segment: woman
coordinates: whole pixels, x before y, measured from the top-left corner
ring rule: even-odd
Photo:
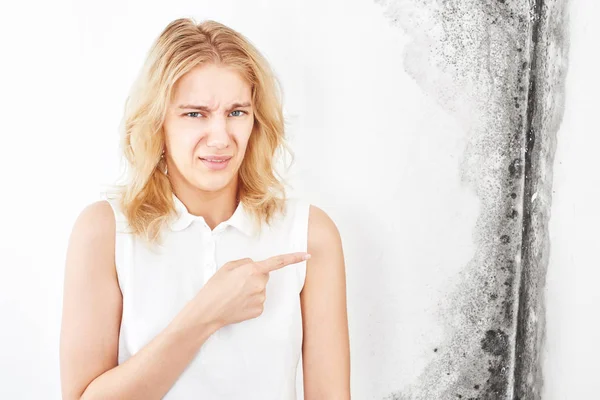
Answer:
[[[265,59],[243,36],[214,20],[196,24],[190,19],[178,19],[169,24],[158,38],[126,103],[123,146],[130,170],[129,180],[113,195],[84,208],[74,225],[67,252],[60,352],[63,399],[296,399],[296,368],[302,355],[304,399],[350,399],[350,373],[343,251],[337,228],[324,211],[299,199],[286,198],[284,188],[273,172],[274,153],[285,145],[282,111],[275,79]]]

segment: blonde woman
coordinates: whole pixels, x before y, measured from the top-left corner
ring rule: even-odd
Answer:
[[[67,251],[60,349],[61,384],[64,399],[245,399],[276,400],[296,399],[296,371],[302,359],[304,399],[350,399],[350,370],[343,251],[338,229],[324,211],[297,198],[286,198],[284,186],[274,173],[275,152],[285,148],[284,125],[277,81],[264,58],[241,34],[213,20],[196,24],[190,18],[171,21],[154,44],[126,104],[123,127],[123,150],[129,166],[128,180],[113,193],[85,208],[75,222]]]

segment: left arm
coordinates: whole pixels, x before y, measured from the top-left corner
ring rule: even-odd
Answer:
[[[300,295],[302,308],[304,337],[302,351],[305,400],[350,400],[350,356],[346,298],[345,265],[340,234],[335,224],[323,210],[311,205],[309,216],[308,241],[308,252],[312,256],[307,262],[305,283]]]

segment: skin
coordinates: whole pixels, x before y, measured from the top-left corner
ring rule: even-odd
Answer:
[[[117,361],[122,302],[114,261],[115,221],[112,209],[105,200],[88,205],[81,213],[74,225],[68,246],[64,281],[63,310],[60,344],[60,362],[63,399],[159,399],[164,396],[207,339],[222,326],[258,316],[262,313],[269,272],[302,261],[307,253],[293,253],[258,261],[248,259],[236,260],[223,265],[165,329],[137,353],[119,366]],[[207,65],[193,70],[178,82],[164,126],[168,172],[176,194],[192,214],[203,216],[211,228],[230,218],[236,207],[237,173],[243,159],[254,122],[252,105],[232,109],[231,104],[250,102],[250,86],[234,71],[223,66]],[[336,225],[323,210],[311,205],[309,216],[307,278],[300,296],[303,319],[303,359],[305,400],[328,399],[350,399],[350,359],[346,301],[345,266],[341,240]],[[197,157],[216,154],[233,156],[226,170],[210,171]],[[204,105],[210,108],[202,111],[178,108],[182,104]]]

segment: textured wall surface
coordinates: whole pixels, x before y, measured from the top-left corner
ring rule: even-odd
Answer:
[[[282,83],[288,135],[297,160],[287,177],[292,191],[327,211],[338,226],[345,245],[353,400],[536,399],[542,382],[538,361],[544,326],[543,290],[548,251],[546,228],[550,198],[554,136],[562,111],[562,80],[566,63],[564,1],[502,0],[220,0],[203,0],[74,2],[59,0],[53,2],[11,3],[12,13],[0,13],[5,53],[19,55],[19,63],[4,63],[0,79],[5,96],[3,121],[8,141],[2,160],[12,168],[3,168],[5,187],[17,188],[18,196],[0,196],[6,215],[2,222],[9,240],[0,240],[6,273],[0,283],[0,312],[13,328],[0,331],[1,399],[59,399],[58,343],[65,247],[75,218],[119,172],[118,129],[124,97],[153,39],[170,20],[183,16],[221,20],[249,37],[269,59]],[[24,30],[19,14],[44,31]],[[31,92],[45,106],[31,114]],[[563,356],[555,365],[570,369],[579,363],[564,364]],[[23,222],[24,215],[37,223],[35,230]],[[597,330],[582,329],[590,338]],[[56,61],[39,66],[40,59]]]
[[[538,399],[543,381],[539,366],[539,352],[543,342],[544,320],[543,292],[549,249],[547,229],[551,199],[552,168],[556,135],[563,113],[564,76],[566,71],[566,1],[467,0],[431,1],[403,0],[378,0],[390,22],[412,38],[405,50],[405,68],[424,91],[460,120],[468,131],[468,145],[462,161],[462,180],[474,187],[482,205],[474,234],[478,249],[462,274],[463,280],[446,304],[445,319],[447,342],[434,350],[438,358],[430,362],[415,384],[388,395],[390,399]]]

